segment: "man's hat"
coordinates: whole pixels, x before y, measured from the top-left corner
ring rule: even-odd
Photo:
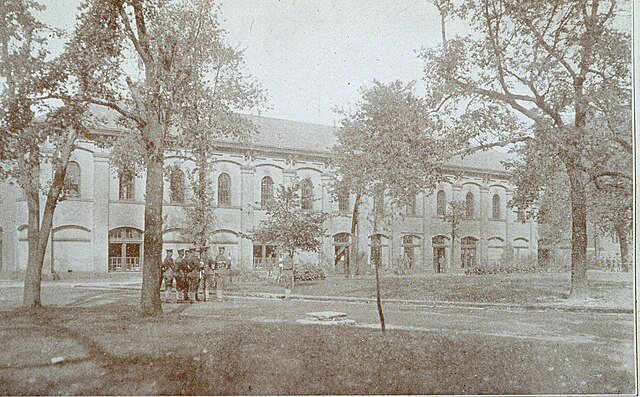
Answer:
[[[178,249],[178,252],[181,253],[182,251],[182,253],[186,250],[182,249]]]
[[[167,249],[166,252],[168,253],[172,253],[173,251],[173,249]]]

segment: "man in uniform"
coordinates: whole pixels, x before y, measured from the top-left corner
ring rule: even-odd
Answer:
[[[175,271],[176,285],[177,294],[176,301],[180,296],[183,301],[187,299],[187,291],[185,291],[186,271],[186,266],[184,254],[184,249],[178,249],[178,257],[175,261],[174,267]]]
[[[164,289],[165,301],[167,302],[171,301],[172,289],[173,289],[174,269],[173,250],[169,248],[166,252],[166,257],[164,261],[163,260],[162,272],[164,280]]]
[[[215,273],[216,293],[218,301],[223,299],[223,291],[226,284],[226,279],[228,275],[228,270],[230,266],[230,260],[225,256],[225,247],[219,247],[219,252],[215,259]]]
[[[208,248],[206,246],[202,248],[200,261],[201,265],[201,282],[202,286],[201,289],[203,292],[203,301],[209,301],[209,294],[212,289],[214,285],[213,281],[214,277],[214,262],[209,253]]]
[[[294,280],[294,267],[293,258],[286,254],[283,259],[282,266],[282,276],[284,281],[285,287],[285,298],[289,299],[293,288]]]

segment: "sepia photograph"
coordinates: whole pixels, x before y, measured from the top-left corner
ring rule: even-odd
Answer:
[[[0,0],[0,396],[31,395],[238,395],[608,395],[638,396],[637,214],[636,173],[640,29],[633,0]]]

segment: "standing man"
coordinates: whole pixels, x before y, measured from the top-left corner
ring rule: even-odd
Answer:
[[[219,247],[219,252],[215,259],[215,269],[216,291],[217,299],[222,301],[223,297],[223,291],[226,284],[226,279],[228,275],[228,270],[230,266],[230,260],[225,256],[225,247]]]
[[[162,273],[164,278],[164,289],[165,301],[170,303],[173,287],[174,274],[175,264],[173,258],[173,250],[169,248],[166,252],[166,257],[163,263],[162,269]]]
[[[204,286],[203,293],[203,300],[208,302],[210,292],[215,286],[214,276],[215,270],[214,272],[215,265],[214,261],[210,256],[208,251],[205,251],[205,256],[203,259],[204,263],[203,282]]]
[[[185,291],[186,272],[186,266],[184,254],[184,249],[178,249],[178,257],[175,261],[174,267],[175,271],[176,285],[176,300],[178,300],[178,297],[181,297],[183,301],[186,300],[187,291]]]

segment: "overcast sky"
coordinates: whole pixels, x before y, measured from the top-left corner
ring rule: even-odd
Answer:
[[[345,106],[358,100],[360,87],[371,84],[374,79],[386,82],[398,79],[404,81],[421,80],[423,64],[416,53],[420,48],[434,46],[440,42],[438,15],[436,9],[425,0],[228,0],[222,3],[222,18],[230,44],[244,49],[248,71],[255,76],[267,91],[270,108],[261,115],[287,119],[332,125],[337,118],[333,111],[334,106]],[[48,7],[43,18],[51,25],[71,30],[80,0],[40,0]],[[462,30],[461,26],[449,26],[450,30]]]

